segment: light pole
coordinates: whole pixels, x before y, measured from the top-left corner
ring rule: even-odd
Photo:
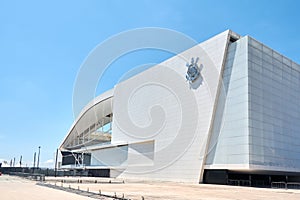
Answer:
[[[34,152],[34,156],[33,169],[33,175],[35,171],[36,157],[36,152]]]
[[[33,168],[35,168],[36,160],[36,152],[34,152],[34,157]]]
[[[22,166],[22,154],[20,157],[20,162],[19,163],[21,168]]]
[[[37,147],[39,148],[38,155],[37,166],[37,170],[39,168],[40,154],[40,150],[41,146]]]
[[[56,151],[55,165],[55,178],[57,175],[57,167],[58,153],[58,148]]]

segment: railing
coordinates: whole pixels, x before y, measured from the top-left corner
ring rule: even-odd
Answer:
[[[272,182],[271,184],[271,188],[286,189],[300,189],[300,183],[298,182],[286,182],[288,183],[284,182]]]
[[[281,188],[286,189],[287,187],[287,183],[285,182],[272,182],[271,184],[271,188]]]
[[[228,179],[228,185],[241,186],[251,186],[251,182],[248,180],[238,180]]]
[[[287,188],[290,189],[300,189],[300,183],[298,182],[288,182],[287,184]]]
[[[79,186],[76,188],[72,188],[71,185],[67,186],[68,187],[63,186],[63,183],[59,186],[55,184],[43,183],[38,183],[38,185],[47,187],[64,191],[73,193],[84,196],[90,197],[96,199],[104,199],[123,200],[131,200],[128,198],[126,198],[124,193],[117,195],[116,191],[113,195],[109,194],[105,194],[100,190],[97,192],[90,191],[88,187],[87,190],[81,190]],[[144,198],[142,195],[141,199],[144,200]]]
[[[30,173],[15,172],[11,172],[8,174],[18,176],[26,178],[33,180],[40,181],[45,181],[45,176],[44,174]]]
[[[261,181],[253,180],[252,181],[248,180],[242,180],[228,179],[227,185],[240,186],[251,186],[270,187],[270,185],[268,184],[266,184],[266,182],[262,180]],[[300,189],[300,182],[271,182],[271,188],[278,189]]]

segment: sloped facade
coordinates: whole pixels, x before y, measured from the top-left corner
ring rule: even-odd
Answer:
[[[273,174],[283,175],[300,172],[300,124],[300,66],[294,62],[248,36],[242,37],[228,30],[118,84],[111,90],[97,97],[83,109],[79,117],[75,120],[61,146],[60,150],[67,156],[63,158],[63,168],[101,170],[109,170],[108,176],[131,179],[176,181],[194,183],[203,182],[228,183],[230,172],[250,175],[242,177],[251,183],[251,174],[258,174],[262,175]]]

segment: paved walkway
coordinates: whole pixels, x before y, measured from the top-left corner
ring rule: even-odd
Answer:
[[[216,200],[258,200],[262,199],[283,200],[283,199],[290,200],[300,200],[300,191],[285,190],[279,189],[264,189],[245,187],[222,186],[208,185],[194,185],[166,183],[152,183],[154,184],[146,183],[130,183],[126,184],[99,184],[71,184],[71,187],[75,188],[79,186],[81,190],[87,190],[97,192],[100,188],[103,194],[104,193],[111,195],[115,193],[120,197],[124,192],[125,198],[136,199],[142,200],[141,195],[147,200]]]
[[[268,189],[245,187],[240,187],[216,185],[168,183],[164,182],[139,182],[135,181],[127,182],[126,180],[124,185],[121,181],[110,183],[109,184],[106,178],[106,183],[98,183],[101,182],[105,182],[105,178],[100,181],[98,179],[97,183],[86,183],[82,181],[84,183],[77,183],[78,179],[87,180],[86,178],[66,178],[67,182],[62,184],[60,179],[50,178],[47,182],[60,186],[76,188],[80,187],[80,190],[88,190],[94,192],[99,192],[100,189],[102,193],[111,195],[116,193],[120,197],[124,194],[126,198],[142,200],[142,195],[145,200],[226,200],[252,200],[265,199],[280,200],[284,199],[289,200],[300,200],[300,190]],[[51,200],[55,199],[70,200],[92,200],[90,198],[67,192],[36,185],[36,182],[23,179],[11,176],[4,175],[0,177],[0,200]]]
[[[0,176],[0,199],[3,200],[57,200],[91,200],[91,198],[85,197],[70,193],[64,192],[65,191],[56,190],[49,188],[43,187],[36,185],[36,182],[31,181],[24,179],[16,177],[4,175]]]
[[[258,200],[262,199],[281,200],[300,200],[300,190],[271,189],[247,187],[243,187],[219,185],[199,184],[189,184],[166,182],[157,182],[125,181],[124,185],[121,180],[108,179],[102,178],[89,178],[87,177],[83,178],[69,177],[63,179],[67,182],[62,184],[65,187],[70,187],[75,189],[79,187],[82,190],[88,190],[94,192],[98,192],[100,189],[103,194],[112,195],[116,193],[119,198],[124,194],[125,198],[129,198],[135,200],[141,200],[142,195],[145,200],[218,200]],[[61,178],[48,178],[48,182],[53,184],[57,180],[57,185],[61,185]],[[97,181],[97,183],[88,183],[87,179],[91,182]],[[76,183],[81,179],[83,183]],[[112,183],[107,183],[111,180]],[[107,182],[105,183],[99,183],[100,182]]]

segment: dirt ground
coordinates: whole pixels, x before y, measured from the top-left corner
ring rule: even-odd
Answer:
[[[62,178],[66,181],[62,183],[61,178],[47,178],[46,181],[51,184],[68,188],[70,187],[75,189],[88,190],[97,193],[100,189],[103,194],[115,195],[115,194],[120,198],[123,194],[127,198],[141,200],[143,196],[145,200],[204,200],[252,200],[265,199],[280,200],[284,199],[293,200],[300,200],[300,190],[271,189],[267,189],[246,187],[226,186],[217,185],[197,184],[172,183],[168,182],[149,182],[127,181],[123,182],[119,180],[111,180],[112,183],[108,183],[110,179],[82,178]],[[41,200],[60,199],[69,200],[67,199],[78,200],[91,199],[91,198],[80,196],[75,194],[36,185],[36,182],[30,181],[23,179],[4,175],[0,177],[0,200],[7,200],[18,199],[27,200]],[[77,183],[79,179],[83,183]]]

